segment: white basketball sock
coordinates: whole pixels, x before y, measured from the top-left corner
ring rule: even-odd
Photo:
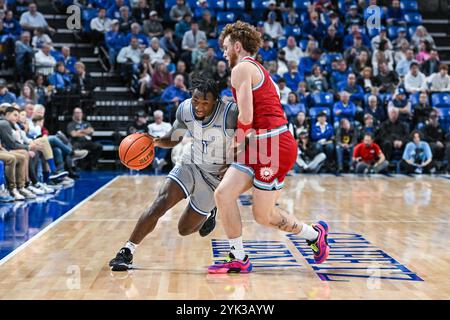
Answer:
[[[134,255],[134,252],[138,245],[133,243],[134,242],[128,241],[127,242],[124,247],[130,249],[132,255],[133,253]]]
[[[242,260],[245,258],[245,254],[243,246],[242,237],[237,237],[239,238],[229,239],[230,248],[230,252],[234,255],[236,259]]]
[[[317,239],[319,234],[311,225],[308,225],[303,223],[301,231],[299,234],[301,237],[306,239],[310,241],[313,241]]]

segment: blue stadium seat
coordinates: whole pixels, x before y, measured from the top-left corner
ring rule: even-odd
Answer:
[[[418,105],[419,101],[420,93],[413,93],[415,94],[411,94],[409,98],[410,101],[413,108],[417,103]]]
[[[300,15],[300,22],[303,24],[307,22],[308,20],[309,22],[309,13],[307,12],[302,12]]]
[[[223,0],[207,0],[208,5],[210,8],[220,10],[224,10],[225,8],[225,1]]]
[[[398,34],[398,28],[400,27],[396,26],[390,26],[387,28],[388,38],[392,40],[397,38]]]
[[[408,29],[408,34],[409,38],[413,38],[412,37],[416,31],[418,26],[417,25],[415,26],[409,26]]]
[[[198,6],[197,4],[197,0],[185,0],[186,5],[187,5],[192,9],[196,8]]]
[[[82,15],[83,25],[83,29],[85,32],[89,32],[91,31],[90,24],[91,20],[95,18],[97,16],[98,10],[99,9],[91,8],[87,8],[83,10]]]
[[[209,39],[208,42],[208,46],[215,48],[215,49],[219,47],[219,44],[217,39]]]
[[[285,37],[293,36],[298,39],[301,35],[301,28],[296,26],[289,26],[289,25],[284,28],[284,33]]]
[[[318,114],[323,111],[327,114],[327,121],[331,122],[331,112],[329,108],[327,107],[313,107],[308,110],[308,114],[310,118],[312,123],[314,124]]]
[[[432,96],[432,106],[438,108],[445,108],[449,107],[450,109],[450,93],[434,93]]]
[[[305,51],[307,47],[309,40],[305,39],[301,39],[303,40],[300,40],[298,46],[299,44],[299,47],[303,50],[301,51]]]
[[[312,95],[313,105],[317,107],[328,107],[328,108],[332,107],[334,103],[334,99],[332,94],[327,92],[322,92],[318,93],[315,93]]]
[[[308,7],[309,6],[311,5],[311,1],[309,0],[294,0],[293,3],[293,5],[294,9],[302,11],[307,11]]]
[[[284,48],[287,44],[287,39],[283,37],[281,38],[279,38],[278,41],[278,48],[281,48],[279,49]]]
[[[416,12],[407,12],[404,17],[408,25],[421,25],[422,23],[422,16],[420,13]]]
[[[441,126],[446,133],[450,133],[450,106],[448,107],[439,108],[439,119]]]
[[[367,33],[367,34],[371,39],[379,35],[380,33],[380,29],[376,28],[368,28]]]
[[[344,56],[340,53],[326,53],[322,55],[321,60],[321,64],[327,65],[331,65],[332,62],[337,58],[342,59],[343,57]]]
[[[165,10],[169,10],[176,4],[176,0],[165,0],[164,6]]]
[[[232,23],[236,20],[236,15],[232,12],[218,12],[217,17],[217,21],[219,24],[223,24]]]
[[[229,10],[244,10],[245,8],[245,1],[243,0],[227,0],[226,5],[226,9]]]
[[[252,9],[255,10],[259,10],[264,11],[268,6],[268,4],[269,0],[252,0],[251,5]]]
[[[408,12],[417,12],[418,10],[418,5],[417,1],[413,0],[401,0],[400,5],[401,9]]]

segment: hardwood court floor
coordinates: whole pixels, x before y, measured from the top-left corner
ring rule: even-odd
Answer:
[[[127,239],[142,210],[151,203],[164,178],[144,176],[120,176],[89,200],[81,205],[8,260],[0,263],[0,299],[450,299],[449,267],[450,263],[449,239],[450,180],[437,177],[371,177],[297,176],[288,178],[280,204],[309,223],[321,219],[327,220],[334,234],[330,235],[331,251],[330,260],[320,267],[309,263],[311,255],[301,240],[278,231],[265,228],[256,224],[251,216],[249,196],[241,199],[241,210],[244,223],[244,237],[255,266],[255,272],[247,275],[208,276],[205,267],[226,251],[225,239],[220,220],[212,236],[202,238],[197,235],[182,237],[177,234],[178,217],[186,202],[181,203],[164,217],[157,228],[136,251],[134,262],[138,269],[125,273],[110,273],[107,263]]]

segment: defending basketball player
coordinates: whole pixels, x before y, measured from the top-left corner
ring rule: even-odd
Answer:
[[[172,148],[181,142],[186,133],[193,137],[190,154],[184,154],[181,165],[175,166],[168,176],[157,197],[150,207],[142,214],[129,240],[125,245],[109,263],[112,271],[124,271],[132,268],[133,255],[136,248],[148,234],[153,231],[159,219],[171,208],[183,199],[189,197],[189,204],[185,209],[179,221],[178,227],[180,235],[185,236],[199,231],[201,236],[207,236],[215,227],[216,208],[214,200],[214,192],[227,168],[227,159],[233,150],[230,148],[236,126],[238,110],[235,103],[230,102],[226,103],[219,98],[219,91],[215,82],[201,75],[192,80],[193,84],[193,91],[192,98],[184,101],[177,109],[176,118],[171,131],[163,137],[154,139],[154,145],[163,148]]]
[[[230,253],[224,263],[212,265],[208,269],[208,273],[248,273],[253,269],[248,257],[244,252],[242,240],[242,222],[237,202],[239,195],[253,187],[252,195],[253,201],[252,212],[256,221],[260,224],[304,237],[312,249],[316,263],[323,263],[328,256],[329,248],[327,241],[328,227],[326,223],[321,221],[312,225],[303,224],[293,215],[275,206],[283,185],[286,174],[293,166],[297,157],[297,144],[287,127],[287,123],[280,100],[278,88],[272,80],[267,70],[253,58],[261,45],[261,34],[248,24],[239,21],[225,26],[219,38],[223,46],[224,56],[232,69],[231,74],[232,91],[238,106],[239,112],[237,124],[238,130],[236,135],[238,144],[244,143],[246,138],[254,142],[246,145],[237,162],[231,165],[214,194],[217,206],[225,231],[230,243]]]

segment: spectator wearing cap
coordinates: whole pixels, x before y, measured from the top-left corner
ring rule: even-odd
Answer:
[[[129,10],[131,9],[125,2],[124,0],[115,0],[110,6],[107,10],[107,16],[111,19],[120,19],[121,17],[121,9],[124,7],[126,7],[128,11]]]
[[[307,77],[306,82],[307,87],[309,91],[314,93],[319,92],[324,92],[328,91],[329,87],[328,82],[326,78],[323,74],[320,65],[314,65],[313,67],[311,76]]]
[[[410,71],[406,74],[404,82],[405,89],[407,93],[412,94],[423,91],[427,89],[426,80],[426,76],[422,73],[420,72],[419,65],[417,62],[412,62],[410,66]]]
[[[325,162],[327,158],[324,152],[321,152],[310,139],[307,130],[301,129],[298,134],[298,155],[296,163],[301,172],[312,173],[318,173]]]
[[[400,157],[408,137],[409,131],[407,124],[399,121],[399,108],[388,108],[388,119],[381,124],[376,140],[379,142],[382,149],[385,155],[387,160],[390,161],[395,157]]]
[[[263,36],[263,43],[261,48],[259,49],[258,54],[260,54],[262,57],[264,62],[273,61],[277,60],[277,50],[271,47],[271,45],[270,38],[268,37]]]
[[[355,117],[357,112],[357,108],[355,104],[351,101],[350,100],[350,95],[347,91],[343,91],[339,93],[340,101],[336,102],[333,107],[334,126],[336,129],[339,125],[339,122],[343,119],[347,119],[351,122],[355,121]]]
[[[387,168],[389,164],[384,154],[381,150],[378,144],[375,143],[373,139],[373,135],[369,133],[366,133],[361,143],[355,146],[353,154],[353,162],[355,165],[355,173],[362,174],[377,173],[381,172]]]
[[[332,159],[334,151],[334,130],[332,126],[327,121],[327,116],[326,112],[322,111],[317,115],[317,122],[312,126],[311,131],[311,138],[312,142],[314,142],[316,150],[319,152],[324,152],[328,159]]]
[[[306,113],[306,110],[304,104],[299,103],[298,97],[294,91],[293,91],[288,94],[288,96],[287,103],[283,105],[284,110],[287,118],[290,123],[294,122],[297,116],[297,114],[301,112]]]
[[[19,40],[15,44],[15,62],[16,70],[18,77],[19,81],[22,82],[31,78],[33,73],[32,70],[32,63],[34,54],[33,49],[30,44],[30,34],[28,31],[24,31],[21,35]]]
[[[412,141],[407,144],[403,153],[401,167],[402,172],[410,174],[414,173],[419,174],[426,173],[430,173],[430,169],[432,168],[433,156],[430,146],[427,142],[422,140],[424,135],[419,131],[413,131],[411,135],[411,139]]]
[[[426,125],[423,129],[424,141],[428,142],[431,148],[434,157],[436,161],[441,161],[445,160],[447,163],[447,172],[450,172],[450,133],[445,133],[441,126],[439,122],[439,113],[435,108],[430,114],[429,118]]]
[[[217,25],[216,21],[212,19],[211,12],[208,10],[204,10],[202,14],[202,18],[199,22],[199,29],[205,33],[209,39],[218,37],[217,36]]]
[[[15,94],[10,92],[9,91],[7,87],[7,83],[5,79],[0,79],[0,104],[4,103],[8,103],[11,104],[15,103],[17,99],[16,98]]]
[[[356,25],[358,26],[362,26],[364,22],[362,16],[358,13],[358,9],[357,5],[351,5],[345,17],[345,29],[347,29],[352,26]]]
[[[398,74],[394,71],[389,69],[387,63],[383,62],[379,64],[378,69],[378,73],[375,78],[375,81],[379,84],[380,84],[379,88],[379,92],[382,93],[394,93],[399,82]]]
[[[139,110],[135,115],[134,119],[134,123],[128,127],[127,132],[128,135],[135,133],[147,133],[148,131],[148,116],[144,110]]]
[[[448,65],[442,63],[439,67],[439,71],[431,75],[429,80],[430,86],[430,91],[433,92],[445,92],[450,93],[450,77],[448,73],[449,69]]]
[[[28,6],[28,11],[23,13],[20,18],[20,24],[22,28],[29,31],[33,31],[37,28],[41,28],[47,31],[54,34],[55,30],[49,26],[45,18],[41,13],[37,11],[37,5],[34,3],[30,3]]]
[[[177,60],[179,53],[179,48],[176,44],[174,38],[172,29],[169,28],[164,31],[164,35],[160,40],[160,45],[163,50],[168,54],[171,56],[172,60]]]
[[[303,56],[303,51],[297,45],[296,40],[293,36],[289,36],[287,40],[286,46],[282,49],[285,53],[286,60],[289,62],[293,61],[294,62],[298,63]]]
[[[105,34],[109,31],[111,30],[111,19],[107,17],[106,16],[106,10],[102,8],[100,8],[98,12],[97,17],[91,20],[90,24],[91,32],[91,38],[92,42],[97,49],[97,53],[99,45],[103,44],[105,40]]]
[[[302,30],[305,35],[309,35],[308,36],[309,39],[313,39],[317,41],[319,41],[324,37],[325,37],[327,31],[325,25],[321,22],[319,18],[319,14],[315,11],[312,11],[309,16],[309,21],[306,22]]]
[[[186,5],[184,0],[176,0],[176,4],[170,9],[170,11],[169,15],[172,22],[179,22],[183,19],[186,14],[192,16],[193,14],[189,6]]]
[[[364,34],[360,32],[360,26],[357,24],[352,24],[351,29],[349,34],[344,37],[344,50],[345,50],[353,46],[355,39],[357,35],[361,36],[362,43],[365,47],[369,48],[371,45],[369,38]]]
[[[46,76],[50,75],[53,71],[55,66],[56,66],[56,61],[54,57],[50,54],[51,47],[50,44],[44,44],[41,49],[37,52],[35,54],[35,61],[36,73],[40,73]]]
[[[150,7],[148,4],[149,1],[145,0],[138,0],[137,6],[134,6],[132,10],[132,14],[136,19],[138,23],[142,25],[147,19],[151,14]],[[135,0],[134,3],[136,2]],[[161,32],[162,34],[162,29]]]
[[[330,25],[327,29],[327,34],[322,38],[321,43],[321,47],[325,52],[332,53],[338,53],[342,52],[343,48],[343,40],[341,36],[337,34],[337,31],[334,25]]]
[[[284,20],[282,18],[282,11],[278,8],[275,0],[269,0],[267,4],[267,7],[263,13],[263,21],[267,21],[268,17],[268,15],[272,12],[274,12],[276,15],[276,21],[282,22],[280,21]]]
[[[155,11],[151,11],[149,14],[149,19],[145,20],[143,24],[143,32],[146,36],[150,38],[156,37],[160,38],[163,34],[163,27],[160,21],[159,22],[158,13]]]
[[[370,95],[367,100],[367,104],[364,110],[365,115],[369,114],[370,115],[378,122],[376,123],[381,123],[385,121],[387,118],[385,107],[380,104],[378,98],[376,95]]]
[[[268,14],[267,19],[264,24],[264,29],[266,34],[267,33],[273,40],[277,40],[284,35],[284,32],[280,22],[276,22],[276,13],[272,11]]]
[[[433,74],[438,72],[439,71],[440,63],[438,52],[435,48],[430,51],[430,56],[426,61],[421,64],[420,68],[423,73],[428,77]]]
[[[122,48],[126,45],[124,39],[124,34],[119,31],[119,20],[115,19],[111,21],[111,30],[105,34],[105,43],[108,50],[109,60],[112,72],[116,63],[116,59],[118,54]]]
[[[298,69],[299,69],[299,73],[302,78],[304,78],[312,73],[313,66],[316,65],[320,65],[320,60],[322,55],[322,51],[318,48],[314,48],[316,49],[313,49],[310,56],[306,56],[301,58],[300,61]]]
[[[336,146],[336,156],[338,167],[338,173],[343,172],[345,164],[350,168],[352,167],[353,158],[353,149],[357,142],[358,136],[358,131],[351,124],[348,119],[342,119],[339,123],[339,127],[336,132],[336,138],[335,142]],[[345,161],[345,156],[347,156],[349,160]]]
[[[404,20],[404,16],[405,14],[403,10],[400,5],[400,1],[398,0],[393,0],[391,5],[389,6],[388,7],[386,17],[386,21],[388,25],[400,25],[404,26],[406,25],[406,21]]]
[[[397,63],[396,70],[397,74],[401,77],[405,77],[406,75],[410,70],[411,64],[414,62],[418,63],[417,62],[414,58],[414,51],[411,49],[406,50],[406,54],[405,58],[401,60]]]
[[[388,110],[393,109],[394,109],[398,110],[399,114],[399,120],[402,122],[408,123],[410,121],[412,114],[412,108],[411,103],[407,97],[407,93],[403,86],[399,86],[396,91],[393,98],[388,104]]]
[[[418,103],[413,106],[413,121],[412,123],[414,128],[419,129],[419,130],[423,128],[430,115],[433,110],[433,109],[429,103],[428,94],[425,92],[421,92],[420,94]]]

